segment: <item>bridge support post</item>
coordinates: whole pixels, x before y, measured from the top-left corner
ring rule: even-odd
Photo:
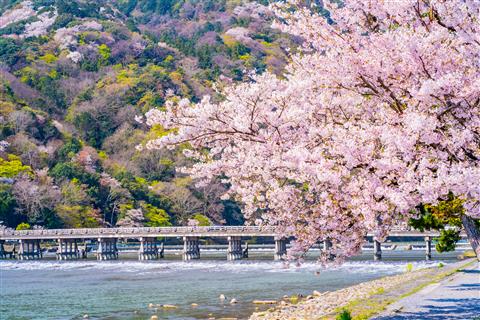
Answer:
[[[323,252],[328,252],[332,247],[332,243],[330,239],[327,239],[323,241]],[[334,256],[335,257],[332,253],[329,253],[328,256],[328,260],[330,261],[334,260]]]
[[[58,247],[56,255],[58,261],[59,260],[68,260],[77,259],[80,257],[78,248],[77,239],[58,239]]]
[[[106,260],[114,260],[118,259],[117,239],[115,238],[98,238],[97,259],[101,261]]]
[[[432,241],[431,237],[427,236],[425,237],[426,255],[426,259],[427,261],[431,260],[432,254]]]
[[[0,259],[6,259],[7,257],[7,252],[6,254],[4,246],[5,240],[0,240]]]
[[[83,259],[87,259],[88,258],[87,254],[88,248],[86,240],[84,240],[84,244],[83,245],[79,251],[79,258]]]
[[[229,238],[228,236],[228,245],[227,256],[227,260],[232,261],[237,260],[241,260],[243,257],[243,252],[242,248],[241,237],[234,236],[230,236]]]
[[[40,244],[40,240],[36,239],[23,239],[19,240],[19,248],[18,259],[21,260],[25,260],[40,259],[42,258],[42,254]]]
[[[164,244],[162,241],[160,244],[159,254],[159,258],[164,258]]]
[[[248,253],[249,247],[248,242],[245,242],[245,248],[243,250],[243,258],[248,258]]]
[[[275,261],[282,260],[283,260],[287,252],[287,241],[285,238],[281,237],[275,237],[275,246],[274,259]]]
[[[328,240],[324,240],[323,243],[323,251],[325,251],[325,252],[329,250],[331,250],[329,249],[333,246],[332,245],[331,241],[327,239]]]
[[[155,238],[147,237],[141,237],[140,239],[139,260],[154,260],[159,259],[159,252]]]
[[[183,237],[184,244],[183,257],[183,261],[187,261],[195,259],[200,259],[199,238],[197,237]]]
[[[378,261],[382,259],[382,255],[381,244],[377,239],[376,237],[373,238],[374,252],[374,261]]]

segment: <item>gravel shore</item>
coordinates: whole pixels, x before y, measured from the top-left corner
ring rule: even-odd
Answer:
[[[391,276],[363,283],[336,291],[332,292],[326,292],[310,296],[294,304],[286,298],[275,307],[265,312],[260,312],[252,314],[249,320],[293,320],[334,319],[336,314],[343,308],[347,308],[354,316],[359,314],[366,315],[373,315],[381,311],[388,305],[399,299],[412,293],[428,284],[441,279],[470,262],[462,261],[443,267],[435,267],[408,272],[399,275]]]

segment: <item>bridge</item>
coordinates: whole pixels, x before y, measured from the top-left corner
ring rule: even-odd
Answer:
[[[275,242],[274,260],[281,260],[286,254],[288,240],[277,232],[275,227],[269,226],[203,226],[186,227],[180,226],[178,227],[148,227],[126,228],[94,228],[72,229],[52,229],[18,230],[6,229],[0,230],[0,258],[5,258],[13,253],[7,253],[4,248],[5,241],[17,241],[19,246],[18,254],[14,254],[19,260],[42,259],[41,241],[57,241],[58,247],[56,255],[58,260],[66,260],[86,258],[86,240],[93,240],[98,242],[96,254],[98,260],[111,260],[118,259],[118,252],[117,243],[118,239],[137,239],[141,242],[138,254],[139,260],[152,260],[162,258],[164,254],[163,243],[158,243],[157,238],[179,237],[183,238],[183,260],[200,259],[199,239],[207,237],[228,238],[227,260],[239,260],[248,256],[248,244],[242,245],[242,237],[273,237]],[[426,245],[426,260],[431,258],[431,239],[439,235],[437,231],[427,232],[421,232],[397,227],[390,232],[389,237],[411,237],[424,238]],[[381,243],[374,238],[374,256],[375,260],[381,259]],[[329,242],[327,238],[323,243],[324,249],[329,249]],[[374,234],[368,234],[370,238]],[[83,243],[83,249],[79,247]]]

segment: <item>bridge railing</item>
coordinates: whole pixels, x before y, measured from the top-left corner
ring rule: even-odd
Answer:
[[[44,237],[67,236],[112,235],[123,235],[123,236],[131,234],[133,236],[140,234],[179,234],[181,235],[191,233],[213,233],[211,234],[226,233],[224,234],[241,232],[248,233],[275,233],[275,227],[268,226],[264,227],[252,226],[178,226],[176,227],[138,227],[132,228],[128,227],[116,228],[90,228],[68,229],[47,229],[25,230],[18,230],[6,229],[0,230],[0,235],[4,237],[9,236],[40,236]]]
[[[275,236],[279,233],[275,226],[177,226],[170,227],[133,227],[111,228],[92,228],[70,229],[46,229],[24,230],[0,229],[0,237],[3,239],[10,239],[33,238],[37,237],[41,239],[70,238],[84,238],[107,237],[130,238],[150,236],[154,237],[159,236],[167,236],[172,237],[179,236],[187,236],[190,234],[193,236],[236,236],[240,235],[251,236]],[[390,233],[394,235],[396,234],[409,235],[436,234],[439,232],[428,232],[424,233],[413,230],[406,226],[399,226],[391,229]]]

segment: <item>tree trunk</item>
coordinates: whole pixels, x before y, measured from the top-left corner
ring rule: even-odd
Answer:
[[[480,261],[480,231],[475,224],[475,223],[474,219],[466,215],[462,215],[461,217],[462,223],[465,229],[467,236],[468,239],[476,255],[478,260]]]

